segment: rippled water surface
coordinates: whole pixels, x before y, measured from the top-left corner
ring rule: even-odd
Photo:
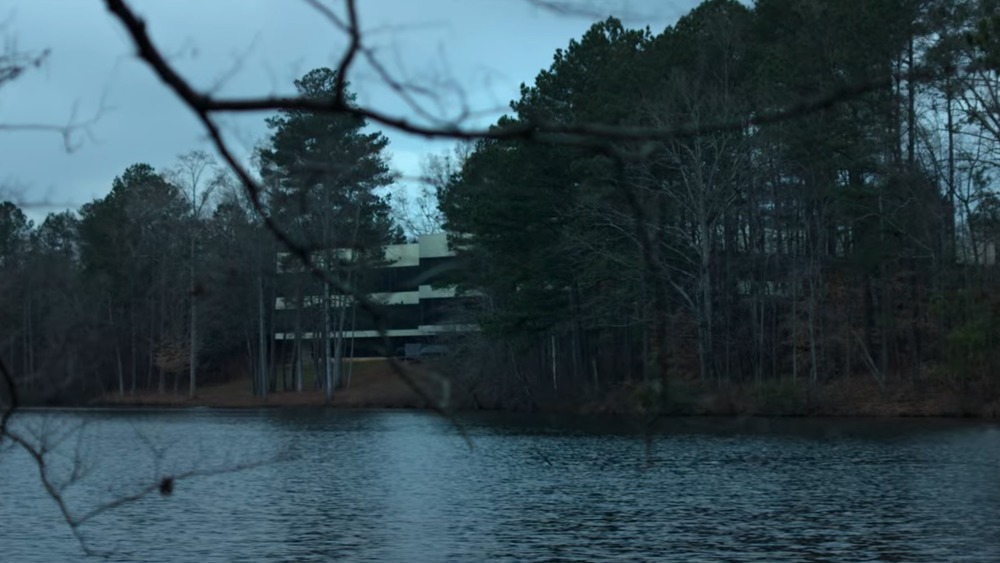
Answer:
[[[282,456],[280,460],[232,473],[201,475],[178,481],[171,496],[155,494],[99,514],[79,529],[90,547],[112,561],[522,561],[1000,561],[1000,428],[992,424],[951,421],[791,420],[680,419],[664,421],[649,439],[626,421],[513,415],[470,416],[461,419],[475,447],[471,450],[451,423],[426,413],[391,411],[205,411],[135,412],[81,411],[22,412],[14,422],[19,430],[49,442],[53,475],[64,480],[77,474],[65,494],[71,510],[78,515],[156,481],[155,476],[230,468]],[[0,561],[18,562],[86,560],[82,550],[39,483],[37,469],[24,453],[0,449]]]

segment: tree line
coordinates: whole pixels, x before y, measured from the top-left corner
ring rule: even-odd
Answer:
[[[483,394],[523,404],[546,398],[600,394],[627,384],[662,398],[677,380],[712,386],[771,384],[807,387],[838,381],[863,380],[883,387],[898,382],[998,393],[1000,306],[995,290],[996,246],[1000,216],[995,180],[1000,132],[1000,45],[995,0],[756,0],[751,7],[734,0],[707,0],[661,33],[629,28],[613,17],[597,23],[555,56],[492,129],[498,134],[542,123],[592,130],[591,138],[550,136],[548,143],[497,137],[478,140],[438,189],[441,210],[463,265],[454,275],[457,283],[484,296],[477,314],[484,334],[463,341],[471,359],[458,370]]]
[[[105,394],[166,393],[195,395],[201,376],[210,381],[246,374],[259,395],[278,389],[303,389],[303,365],[311,361],[328,376],[318,381],[332,391],[343,357],[342,340],[331,336],[331,326],[343,333],[347,298],[291,265],[245,194],[208,153],[194,151],[180,156],[174,166],[160,171],[145,163],[133,164],[114,180],[109,193],[74,210],[50,214],[37,226],[14,202],[0,203],[0,323],[4,328],[0,349],[24,399],[74,402]],[[390,199],[383,189],[395,182],[385,150],[389,141],[379,132],[367,132],[364,120],[302,112],[282,112],[266,121],[272,135],[254,153],[268,214],[297,245],[325,255],[322,266],[347,284],[381,258],[383,245],[401,240],[402,232],[391,217]],[[295,81],[300,96],[316,99],[332,97],[338,73],[321,67]],[[319,332],[337,344],[332,359],[316,339],[305,339],[304,332]],[[290,320],[281,328],[275,310],[276,302],[286,302]],[[273,337],[277,327],[296,334],[291,347]],[[333,255],[333,248],[353,250],[350,255]],[[330,319],[332,310],[341,310],[339,318]]]
[[[1000,139],[1000,23],[995,0],[758,0],[750,7],[734,0],[708,0],[659,34],[608,17],[568,44],[486,133],[399,125],[400,129],[473,141],[429,167],[440,208],[421,211],[443,222],[458,258],[444,281],[458,285],[478,306],[454,311],[457,323],[477,323],[481,331],[454,338],[450,368],[461,386],[491,405],[529,404],[539,399],[597,397],[629,385],[662,398],[677,380],[715,386],[777,383],[808,387],[859,378],[884,386],[902,382],[997,392],[998,303],[992,287],[1000,212],[993,176]],[[116,179],[108,196],[34,226],[14,204],[4,204],[0,235],[2,349],[28,389],[91,393],[196,390],[198,373],[221,373],[228,366],[250,372],[255,390],[302,389],[309,364],[329,394],[343,378],[344,328],[358,308],[342,288],[364,285],[365,272],[381,264],[383,245],[402,240],[401,220],[381,190],[396,180],[386,164],[386,137],[366,127],[365,115],[386,125],[396,121],[354,105],[341,68],[313,70],[296,82],[298,97],[239,102],[180,96],[199,112],[280,107],[267,142],[254,154],[257,177],[239,187],[204,154],[190,153],[168,172],[136,164]],[[274,230],[284,242],[315,256],[320,277],[282,257]],[[140,55],[163,77],[173,71],[149,46]],[[290,339],[274,339],[279,316]]]

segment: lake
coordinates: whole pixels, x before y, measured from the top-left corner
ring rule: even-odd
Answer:
[[[473,445],[472,449],[452,423],[427,412],[319,410],[35,411],[18,413],[15,427],[51,443],[53,472],[67,478],[78,472],[65,497],[77,515],[156,481],[159,476],[194,470],[207,472],[267,461],[245,470],[180,479],[168,497],[156,493],[101,514],[80,528],[90,547],[111,561],[604,561],[1000,561],[1000,427],[990,423],[946,420],[666,419],[648,434],[627,420],[511,414],[463,415],[460,420]],[[0,451],[0,561],[16,563],[87,560],[41,487],[34,464],[22,451]]]

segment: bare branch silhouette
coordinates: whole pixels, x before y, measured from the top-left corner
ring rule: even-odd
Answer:
[[[66,488],[79,480],[83,473],[79,469],[79,460],[74,460],[74,466],[68,480],[60,484],[51,473],[51,467],[48,457],[50,450],[46,444],[37,445],[18,433],[5,429],[3,435],[26,452],[32,459],[38,471],[39,479],[46,493],[58,507],[61,516],[82,549],[88,555],[106,555],[91,546],[81,528],[91,520],[111,510],[136,502],[156,493],[165,496],[171,495],[179,482],[195,478],[229,474],[256,468],[286,460],[289,456],[285,452],[263,459],[211,468],[195,469],[169,474],[159,474],[158,465],[155,479],[131,492],[100,504],[81,514],[74,513],[64,494]],[[154,454],[159,455],[159,451],[154,449]]]
[[[261,188],[227,145],[213,116],[220,113],[263,111],[303,111],[356,117],[400,131],[428,138],[463,140],[485,139],[538,141],[591,147],[626,160],[648,156],[648,152],[657,150],[655,144],[641,142],[677,140],[713,134],[741,131],[825,110],[846,101],[891,88],[901,76],[886,75],[847,85],[821,96],[768,112],[715,122],[705,121],[674,127],[620,126],[596,123],[525,122],[508,126],[482,129],[462,127],[460,120],[435,126],[425,125],[371,108],[350,103],[343,94],[343,84],[338,84],[337,95],[330,99],[317,99],[304,96],[270,96],[245,98],[219,97],[196,90],[165,58],[150,36],[145,22],[135,14],[123,0],[106,0],[106,7],[123,25],[135,45],[138,55],[150,68],[188,107],[200,120],[215,147],[247,191],[252,206],[278,241],[312,273],[342,293],[354,296],[362,310],[373,318],[386,348],[390,349],[384,321],[375,304],[365,295],[332,278],[314,263],[309,250],[295,243],[268,214],[260,198]],[[346,0],[347,21],[316,0],[306,0],[336,27],[350,36],[350,43],[339,64],[338,81],[343,80],[358,53],[363,52],[355,1]],[[446,414],[444,408],[430,398],[395,360],[389,359],[392,370],[440,414]],[[636,154],[628,154],[615,144],[621,141],[640,142]],[[910,81],[930,77],[927,73],[910,72],[904,74]]]
[[[74,152],[82,146],[82,142],[76,136],[82,132],[86,136],[92,138],[89,129],[100,120],[104,113],[104,108],[99,108],[93,116],[83,121],[77,121],[74,113],[66,124],[62,125],[39,123],[0,123],[0,132],[10,133],[21,132],[35,132],[56,133],[62,137],[65,150],[70,153]]]
[[[3,406],[3,411],[0,415],[0,444],[2,444],[7,434],[9,422],[14,413],[19,406],[19,397],[17,385],[12,374],[7,367],[5,362],[0,357],[0,377],[6,393],[6,397],[1,403]]]
[[[81,146],[82,142],[76,136],[81,133],[85,136],[91,136],[90,129],[102,116],[107,109],[103,100],[93,115],[85,120],[79,120],[77,116],[78,110],[75,104],[65,124],[30,122],[0,122],[0,133],[33,132],[56,133],[62,137],[66,152],[73,152]],[[12,47],[8,47],[4,52],[0,53],[0,88],[22,76],[28,70],[40,68],[45,64],[51,54],[48,49],[34,53],[22,52]]]
[[[356,5],[354,1],[347,1],[346,5],[348,13],[348,21],[346,29],[350,39],[349,45],[342,58],[337,70],[337,74],[335,88],[336,95],[334,99],[337,104],[342,105],[346,105],[346,78],[352,64],[361,46],[361,34],[358,21]],[[312,2],[316,4],[319,2]]]
[[[348,68],[357,54],[363,55],[365,61],[375,72],[379,80],[399,97],[409,109],[429,123],[439,125],[447,124],[440,117],[432,113],[419,102],[418,97],[434,100],[439,99],[440,92],[436,89],[397,79],[376,55],[374,49],[362,43],[362,37],[355,9],[352,23],[346,23],[330,8],[318,0],[303,0],[330,22],[336,28],[349,35],[351,42],[338,68],[338,80],[336,91],[343,93],[347,76]],[[471,114],[467,104],[463,104],[462,109],[455,121],[466,120]],[[365,36],[370,36],[370,30]]]
[[[652,463],[653,425],[666,411],[671,373],[674,369],[661,349],[648,350],[650,340],[661,346],[675,325],[668,324],[669,310],[681,301],[698,325],[700,374],[713,374],[713,341],[713,287],[720,287],[729,295],[738,283],[719,284],[712,269],[720,245],[716,244],[722,218],[739,197],[729,186],[754,183],[756,178],[740,176],[747,162],[722,158],[727,154],[753,155],[753,147],[732,148],[733,140],[722,138],[706,141],[702,138],[752,135],[755,129],[834,109],[840,104],[878,93],[899,94],[902,84],[937,80],[966,70],[952,67],[944,73],[906,65],[906,71],[882,72],[833,88],[818,96],[800,99],[786,105],[765,105],[765,110],[709,111],[699,117],[689,108],[683,108],[679,125],[672,114],[660,120],[642,120],[653,125],[620,125],[583,120],[516,120],[485,128],[469,125],[470,112],[467,106],[449,117],[439,90],[411,82],[403,71],[394,73],[380,61],[361,24],[356,0],[342,0],[345,12],[339,13],[320,0],[302,0],[347,38],[347,44],[337,62],[333,94],[325,99],[300,95],[229,96],[221,93],[220,86],[232,74],[225,74],[209,89],[194,86],[151,37],[145,21],[123,0],[105,0],[106,9],[122,24],[143,63],[195,115],[216,151],[238,180],[253,212],[260,218],[260,223],[247,219],[259,233],[265,230],[313,276],[338,292],[338,299],[348,295],[372,320],[392,373],[407,385],[434,412],[452,422],[471,449],[473,441],[449,409],[447,388],[443,399],[435,398],[393,354],[387,315],[378,299],[328,272],[329,261],[320,260],[314,248],[301,242],[272,214],[266,189],[255,176],[253,166],[243,161],[223,133],[224,116],[253,112],[301,112],[352,118],[377,126],[430,139],[517,141],[588,148],[615,157],[606,177],[620,205],[603,210],[608,201],[585,201],[570,211],[586,216],[591,226],[603,226],[635,253],[631,263],[618,264],[634,285],[648,284],[634,295],[635,305],[656,311],[649,318],[644,310],[633,316],[611,319],[602,328],[618,328],[659,322],[637,338],[644,341],[641,369],[659,370],[661,381],[654,382],[658,404],[638,402],[636,409],[643,417],[647,463]],[[65,460],[50,457],[54,446],[49,440],[64,440],[67,436],[52,433],[36,436],[11,429],[10,421],[20,405],[16,379],[0,358],[0,446],[8,442],[26,451],[34,462],[47,495],[56,503],[65,522],[86,553],[95,554],[80,528],[106,512],[153,495],[170,496],[181,480],[251,469],[278,459],[164,473],[160,461],[167,452],[142,434],[138,437],[154,454],[153,480],[84,512],[74,512],[64,496],[67,485],[81,479],[85,468],[78,463],[80,443],[67,482],[62,481]],[[348,90],[351,76],[356,76],[360,69],[372,68],[379,81],[397,95],[411,111],[410,116],[355,102]],[[910,194],[885,212],[879,199],[879,229],[903,231],[908,215],[917,213],[918,196]],[[36,124],[0,124],[0,131],[41,131],[61,133],[68,151],[76,147],[74,135],[96,119],[81,124],[72,119],[67,126]],[[798,274],[816,268],[814,261],[793,271],[789,285],[799,287],[808,281],[810,306],[816,298],[817,274]],[[564,0],[526,0],[534,6],[560,14],[592,14]],[[878,366],[858,330],[846,333],[858,341],[864,362],[882,386],[887,372]],[[576,252],[607,253],[606,262],[620,262],[613,247],[604,247],[597,238],[576,243]],[[932,242],[915,237],[908,258],[934,257],[936,250]],[[650,208],[650,199],[679,210],[688,223],[666,224],[666,213]],[[541,348],[542,364],[551,360],[553,392],[557,386],[556,336],[552,335],[550,348]],[[260,386],[268,385],[264,351],[264,312],[260,312]],[[654,165],[679,179],[669,192],[655,182]],[[530,400],[529,375],[519,369],[513,344],[506,342],[513,366]],[[977,107],[996,108],[997,100],[993,91],[991,99],[980,98],[980,92],[972,90]],[[259,303],[276,310],[278,297],[265,298],[261,280]],[[418,201],[417,205],[430,224],[439,224],[442,214],[435,216]],[[443,171],[437,179],[430,174],[424,181],[445,185],[453,176]],[[996,134],[994,115],[986,115],[981,129]],[[760,203],[753,202],[744,207],[747,216],[762,214]],[[801,301],[794,293],[790,301],[793,320],[802,316],[795,308]],[[309,170],[332,166],[315,160],[301,164]],[[599,390],[597,361],[592,359],[594,388]],[[793,380],[798,372],[797,351],[792,350]],[[773,306],[774,334],[778,335],[778,306]],[[859,225],[877,214],[849,217]],[[739,254],[739,242],[724,241],[727,254],[733,246]],[[715,187],[714,191],[704,189],[703,173]],[[765,226],[758,245],[766,253]],[[623,349],[636,350],[629,334]],[[192,327],[191,357],[196,359],[194,331]],[[0,63],[0,85],[9,80]],[[423,275],[429,277],[438,269],[451,267],[439,264]],[[632,303],[622,302],[622,309],[631,316]],[[586,328],[572,327],[573,335],[585,334]],[[581,356],[584,377],[589,368],[585,356]],[[765,321],[765,305],[760,305],[761,328]],[[574,313],[576,320],[588,319],[589,313]],[[433,373],[446,388],[450,381]],[[192,265],[191,294],[196,294]],[[791,345],[797,346],[797,333],[792,332]],[[651,169],[635,170],[637,164],[646,164]],[[814,326],[811,308],[808,313],[810,329]],[[543,452],[539,455],[546,464],[553,465]],[[521,228],[521,216],[510,222]],[[603,291],[600,278],[592,286]],[[816,381],[815,358],[810,364]],[[771,283],[762,276],[753,282]],[[439,101],[437,114],[433,111],[435,98]],[[192,188],[192,207],[198,201]],[[27,398],[31,388],[24,386],[22,390]],[[31,66],[22,66],[11,77]],[[411,221],[410,232],[419,230]],[[886,275],[879,275],[885,288]],[[855,348],[848,342],[848,355]],[[324,305],[329,313],[329,297]],[[844,363],[850,370],[850,357]],[[698,230],[687,230],[696,223]]]
[[[106,0],[107,7],[121,22],[134,42],[140,58],[146,62],[157,76],[196,113],[208,115],[213,113],[294,110],[354,116],[404,132],[428,138],[464,140],[485,139],[531,140],[591,146],[605,146],[614,141],[648,141],[692,138],[715,133],[734,132],[784,121],[828,109],[838,104],[878,91],[890,90],[898,80],[927,80],[933,76],[928,70],[892,74],[852,83],[815,98],[805,100],[782,109],[738,119],[668,128],[612,125],[593,123],[567,124],[552,122],[527,122],[506,127],[481,129],[462,127],[459,121],[437,126],[427,126],[371,108],[354,105],[339,97],[329,100],[317,99],[301,96],[267,96],[252,98],[235,98],[217,97],[197,91],[164,57],[149,35],[145,23],[121,0]],[[346,70],[359,46],[353,43],[340,65]],[[347,5],[354,6],[353,0],[348,0]]]
[[[473,447],[471,439],[457,419],[448,414],[448,405],[434,399],[394,357],[384,318],[375,302],[368,296],[330,275],[317,264],[309,249],[295,242],[268,213],[261,198],[261,189],[248,170],[238,160],[223,138],[220,129],[211,116],[213,106],[202,104],[204,96],[196,92],[167,62],[153,44],[146,31],[145,24],[120,0],[107,0],[107,7],[123,24],[136,43],[143,58],[150,64],[164,72],[159,76],[189,107],[201,122],[216,149],[244,187],[253,208],[276,239],[315,276],[343,294],[352,296],[357,302],[359,309],[373,318],[377,333],[381,336],[391,370],[414,391],[422,401],[437,413],[451,420],[463,437],[469,447]],[[335,102],[335,106],[353,107],[345,101]]]

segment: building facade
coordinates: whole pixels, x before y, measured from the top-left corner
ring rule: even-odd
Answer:
[[[378,330],[379,322],[385,328],[391,343],[393,353],[400,354],[407,348],[436,343],[445,335],[476,330],[474,325],[456,322],[467,298],[458,296],[455,286],[444,281],[454,266],[455,254],[450,250],[445,232],[420,236],[414,243],[389,245],[384,250],[384,265],[363,273],[356,283],[357,291],[363,291],[379,310],[378,321],[355,306],[355,300],[349,295],[330,295],[329,301],[331,308],[331,338],[343,337],[345,356],[362,356],[385,355],[385,343]],[[303,298],[303,310],[299,320],[302,339],[313,345],[321,344],[324,333],[322,325],[326,318],[322,315],[323,296],[316,291],[318,284],[312,283],[310,293]],[[295,299],[279,296],[276,301],[276,340],[288,344],[294,340]],[[337,331],[341,313],[344,317],[343,332]]]

